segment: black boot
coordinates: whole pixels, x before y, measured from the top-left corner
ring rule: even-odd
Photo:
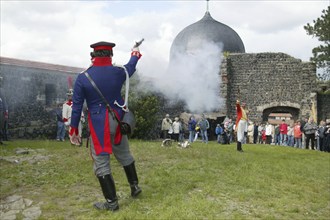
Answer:
[[[242,152],[243,152],[242,147],[242,143],[241,142],[237,142],[237,151]]]
[[[98,177],[101,187],[103,194],[106,200],[106,202],[98,202],[94,204],[94,207],[98,209],[103,210],[115,211],[119,209],[118,201],[117,199],[115,186],[114,181],[111,174],[109,174],[107,175]]]
[[[131,191],[131,196],[133,197],[137,197],[142,191],[138,185],[138,179],[136,171],[134,162],[133,161],[130,165],[126,166],[124,166],[124,168],[128,181],[130,185]]]

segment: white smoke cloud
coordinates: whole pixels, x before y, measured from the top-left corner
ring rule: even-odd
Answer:
[[[220,89],[221,79],[219,75],[222,58],[222,47],[212,42],[200,41],[198,43],[198,47],[190,47],[189,51],[182,53],[176,53],[171,59],[170,64],[161,63],[160,61],[148,62],[149,66],[142,66],[139,69],[140,82],[141,89],[162,93],[169,101],[177,102],[175,101],[184,101],[188,110],[195,113],[209,112],[219,110],[224,103],[220,95]]]

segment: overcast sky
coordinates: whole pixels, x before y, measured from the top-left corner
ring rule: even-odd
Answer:
[[[142,68],[149,63],[168,63],[171,44],[178,33],[189,25],[201,19],[206,12],[207,4],[205,0],[185,1],[98,1],[13,1],[1,0],[1,56],[78,67],[87,67],[90,63],[90,44],[100,41],[110,41],[116,43],[114,50],[114,63],[123,64],[128,61],[130,50],[135,41],[143,37],[145,41],[141,47],[141,51],[143,55],[141,62]],[[270,52],[283,52],[307,62],[312,55],[311,50],[321,43],[306,34],[303,26],[319,17],[329,4],[329,0],[293,1],[247,1],[211,1],[209,3],[209,11],[214,19],[231,27],[239,34],[244,44],[247,53]]]

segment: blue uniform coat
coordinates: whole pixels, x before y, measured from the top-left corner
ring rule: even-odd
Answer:
[[[82,111],[84,100],[86,100],[88,111],[88,121],[92,139],[96,154],[112,154],[112,148],[110,134],[109,115],[105,105],[102,99],[85,75],[86,74],[80,73],[77,78],[74,86],[73,103],[71,121],[71,127],[77,128],[79,123],[80,117]],[[121,94],[122,86],[126,79],[126,75],[123,68],[114,66],[111,63],[111,58],[96,57],[91,67],[87,69],[88,73],[111,106],[121,119],[123,115],[123,110],[114,104],[115,100],[121,105],[125,104]],[[135,71],[139,56],[132,55],[129,61],[125,66],[130,77],[132,76]],[[115,142],[120,143],[121,137],[120,130],[117,126],[117,130],[115,138]]]

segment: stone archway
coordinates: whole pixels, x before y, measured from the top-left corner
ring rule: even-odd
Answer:
[[[292,120],[296,121],[297,119],[298,121],[300,111],[299,108],[292,107],[286,106],[276,106],[268,108],[267,108],[263,110],[263,112],[262,117],[263,121],[268,121],[268,118],[271,113],[284,113],[291,114],[292,116]]]

